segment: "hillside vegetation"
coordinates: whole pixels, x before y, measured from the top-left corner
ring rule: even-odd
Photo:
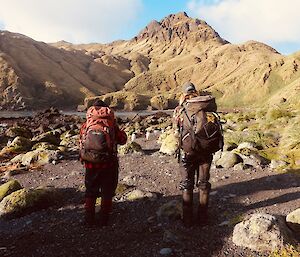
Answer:
[[[253,105],[260,106],[279,104],[283,102],[293,106],[299,104],[300,52],[287,56],[283,56],[274,49],[260,42],[250,41],[237,45],[232,44],[220,37],[217,32],[204,21],[190,18],[185,13],[171,14],[160,21],[151,21],[134,39],[116,41],[109,44],[86,44],[76,45],[63,41],[55,43],[51,45],[35,41],[27,37],[5,31],[0,34],[0,86],[1,92],[0,105],[4,108],[18,109],[25,108],[39,108],[51,106],[70,108],[82,103],[86,97],[93,97],[119,91],[113,98],[118,102],[121,109],[128,106],[124,100],[130,95],[134,94],[141,95],[136,103],[130,105],[128,109],[140,109],[149,106],[155,109],[161,109],[171,108],[180,93],[182,84],[189,80],[196,84],[197,89],[211,91],[218,99],[218,103],[224,107],[237,107]],[[170,100],[170,105],[152,105],[150,99],[155,96]],[[103,96],[109,104],[109,96]]]

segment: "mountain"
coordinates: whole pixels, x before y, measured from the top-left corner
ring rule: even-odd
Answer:
[[[35,41],[23,35],[2,31],[0,35],[0,106],[5,109],[20,109],[24,108],[37,109],[53,106],[62,107],[75,107],[87,96],[106,93],[118,90],[120,85],[124,84],[131,76],[109,66],[94,61],[93,57],[85,54],[81,51],[72,50],[70,51],[59,49],[44,43]]]
[[[72,107],[83,102],[83,98],[101,95],[103,99],[116,108],[134,109],[145,108],[150,105],[155,108],[165,108],[172,107],[181,90],[181,85],[188,80],[192,81],[199,90],[211,91],[218,99],[219,104],[228,107],[271,104],[283,101],[294,103],[299,103],[300,53],[284,57],[271,47],[259,42],[251,41],[238,45],[234,45],[221,38],[217,32],[204,21],[188,17],[186,13],[179,13],[170,15],[160,21],[152,21],[135,37],[129,41],[121,40],[106,44],[84,44],[76,45],[63,41],[52,44],[41,43],[24,36],[7,32],[0,33],[0,87],[2,92],[0,105],[4,108],[39,108],[51,106],[64,107]]]

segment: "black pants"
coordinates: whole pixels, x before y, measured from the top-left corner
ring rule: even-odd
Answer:
[[[117,187],[118,181],[118,163],[114,163],[112,167],[106,168],[86,168],[85,179],[85,184],[86,190],[85,197],[90,198],[96,198],[101,196],[104,199],[110,199],[115,195],[115,191]]]
[[[180,170],[182,181],[181,179],[180,186],[179,186],[181,190],[193,190],[193,189],[195,185],[195,176],[199,170],[199,177],[197,182],[196,180],[196,186],[200,189],[207,189],[209,190],[211,185],[210,185],[209,181],[210,177],[210,167],[212,162],[213,156],[211,155],[189,154],[184,154],[183,159],[182,157],[182,162],[180,165]]]

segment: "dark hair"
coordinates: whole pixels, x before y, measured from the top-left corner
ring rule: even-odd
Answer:
[[[99,99],[95,99],[95,100],[92,105],[92,106],[105,107],[109,107],[105,102]]]

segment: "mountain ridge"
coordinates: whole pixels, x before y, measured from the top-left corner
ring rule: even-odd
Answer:
[[[105,44],[92,43],[75,45],[66,41],[62,41],[50,44],[35,41],[27,37],[8,32],[0,32],[0,88],[3,92],[0,99],[0,106],[6,109],[39,108],[53,106],[63,108],[75,106],[83,102],[84,98],[102,95],[103,99],[113,106],[125,106],[126,96],[131,100],[146,99],[137,95],[146,96],[150,99],[159,96],[168,102],[176,99],[180,92],[182,84],[189,80],[196,84],[197,90],[208,90],[217,96],[218,102],[222,105],[232,107],[253,104],[261,105],[269,102],[276,92],[282,92],[286,86],[299,78],[300,55],[296,53],[289,56],[284,56],[268,45],[251,40],[237,45],[232,44],[220,37],[218,33],[204,21],[188,17],[186,13],[170,14],[160,21],[152,21],[135,37],[130,40],[120,40]],[[137,106],[131,105],[131,109],[139,108]],[[151,105],[150,101],[142,106]],[[164,108],[171,107],[164,104]],[[121,93],[113,95],[117,91]]]

